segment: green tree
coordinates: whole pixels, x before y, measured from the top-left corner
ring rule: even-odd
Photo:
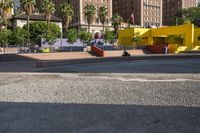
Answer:
[[[27,41],[27,31],[25,29],[19,27],[15,28],[12,32],[11,37],[10,41],[11,39],[11,44],[14,45],[24,46],[24,45]]]
[[[11,18],[12,14],[11,16],[11,12],[13,5],[13,1],[11,0],[2,0],[0,3],[0,8],[2,11],[2,16],[4,20],[4,25],[6,29],[8,24],[8,19]]]
[[[0,31],[0,46],[3,47],[4,47],[4,54],[5,52],[5,47],[9,45],[10,41],[11,33],[11,31],[7,29],[2,29],[4,30]]]
[[[84,8],[84,15],[87,21],[88,25],[88,32],[90,32],[90,27],[92,22],[94,18],[95,12],[96,14],[96,9],[94,5],[92,4],[87,4]]]
[[[99,9],[99,16],[100,20],[103,25],[103,31],[105,31],[105,23],[108,16],[108,10],[106,6],[101,6]]]
[[[91,41],[93,36],[92,33],[86,31],[82,31],[79,33],[79,37],[81,41],[83,44],[83,45],[85,44],[89,45],[87,44],[90,44]]]
[[[62,17],[64,24],[64,28],[66,33],[67,31],[67,30],[69,26],[69,25],[71,22],[74,15],[74,11],[73,6],[69,3],[65,3],[61,5],[59,9],[59,16]]]
[[[52,46],[56,41],[57,38],[54,33],[50,32],[49,32],[42,37],[46,39],[44,40],[47,41],[50,46],[50,50],[52,53]]]
[[[123,18],[118,14],[114,14],[112,18],[112,25],[115,31],[116,36],[117,34],[118,29],[119,31],[119,26],[120,26],[123,20]]]
[[[140,34],[140,32],[136,32],[132,38],[132,40],[136,45],[137,46],[141,43],[142,43],[143,40]]]
[[[61,30],[59,26],[54,23],[50,23],[50,29],[51,30],[47,31],[47,27],[48,27],[46,22],[31,22],[30,25],[30,38],[31,42],[33,42],[35,44],[40,44],[41,40],[41,38],[43,38],[48,34],[52,34],[58,38],[61,36]],[[26,23],[23,28],[28,31],[28,26]]]
[[[52,15],[55,11],[55,4],[52,4],[54,3],[50,0],[44,0],[42,3],[40,10],[41,8],[41,12],[43,12],[45,14],[48,28],[48,32],[49,30],[49,23],[50,25]]]
[[[20,0],[20,2],[23,8],[23,11],[26,13],[27,17],[27,22],[28,36],[28,44],[30,48],[30,16],[33,12],[34,14],[35,8],[36,3],[35,0]]]
[[[177,25],[190,23],[194,23],[196,27],[197,26],[200,27],[200,22],[199,24],[200,18],[200,7],[193,7],[185,9],[184,9],[177,11],[177,13],[175,15],[175,24]]]
[[[72,28],[73,29],[69,29],[67,32],[67,37],[66,35],[67,39],[67,43],[68,41],[72,46],[74,43],[75,42],[78,40],[78,33],[76,29]],[[72,52],[72,49],[71,50]]]
[[[115,39],[115,33],[113,31],[107,30],[106,30],[104,35],[104,39],[106,42],[107,44],[109,42],[110,43],[114,41]]]

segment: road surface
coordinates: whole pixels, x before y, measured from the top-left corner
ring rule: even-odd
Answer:
[[[200,87],[199,60],[180,60],[175,62],[174,60],[169,60],[165,61],[143,61],[133,62],[103,63],[55,67],[38,69],[31,70],[30,68],[26,68],[24,72],[17,67],[16,72],[9,71],[5,72],[5,66],[0,76],[0,132],[3,133],[90,133],[179,133],[200,133]]]

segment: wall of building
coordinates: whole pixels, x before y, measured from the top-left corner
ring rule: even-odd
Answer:
[[[16,20],[14,26],[17,27],[21,27],[21,28],[25,25],[27,24],[27,20]],[[51,22],[54,23],[60,27],[60,28],[62,32],[62,23],[60,22]],[[29,21],[32,22],[36,22],[34,21]]]
[[[121,30],[119,32],[119,43],[122,45],[133,45],[133,43],[131,40],[131,39],[135,33],[140,32],[141,36],[145,39],[143,43],[140,44],[153,45],[154,45],[154,41],[153,38],[156,37],[166,37],[170,35],[184,35],[184,44],[182,44],[190,49],[193,48],[194,40],[196,35],[200,34],[200,29],[198,29],[194,30],[194,25],[192,24],[188,24],[186,25],[174,26],[159,28],[153,28],[149,29],[141,28],[136,28]]]
[[[131,28],[129,29],[119,30],[118,33],[119,38],[118,42],[119,40],[119,45],[128,46],[133,46],[134,44],[132,40],[132,38],[134,35],[134,34],[139,32],[139,33],[143,38],[144,36],[143,42],[140,44],[148,44],[148,40],[144,39],[147,37],[148,37],[150,29],[146,28]]]
[[[139,25],[143,27],[148,27],[153,25],[156,26],[162,26],[162,9],[163,11],[162,4],[162,0],[113,0],[113,12],[114,14],[118,13],[121,17],[122,16],[125,22],[129,22],[128,21],[133,13],[134,15],[135,22],[131,24],[138,25]]]

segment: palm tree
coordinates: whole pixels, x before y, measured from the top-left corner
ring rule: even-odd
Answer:
[[[115,31],[116,36],[117,34],[117,30],[118,32],[119,27],[121,24],[123,20],[123,19],[119,14],[115,14],[114,16],[113,14],[112,21],[112,25]]]
[[[52,4],[54,3],[50,0],[44,0],[41,6],[41,10],[44,14],[45,13],[47,23],[48,29],[49,32],[49,26],[51,19],[52,16],[51,16],[55,11],[55,4]]]
[[[103,31],[105,31],[105,24],[108,14],[108,10],[106,6],[101,6],[99,9],[99,16],[100,20],[103,25]]]
[[[60,8],[60,12],[59,12],[61,17],[63,18],[65,31],[66,33],[69,26],[70,22],[71,22],[74,15],[74,11],[73,6],[69,3],[65,3],[61,5]]]
[[[30,16],[33,12],[34,14],[35,8],[36,3],[35,0],[20,0],[21,6],[22,4],[23,9],[27,16],[27,20],[28,32],[28,43],[30,48],[30,30],[29,32],[30,28]]]
[[[7,28],[8,23],[8,19],[11,18],[11,10],[13,6],[13,4],[12,0],[2,0],[0,3],[0,8],[2,11],[2,17],[4,20],[5,28]]]
[[[94,16],[96,12],[96,9],[94,5],[90,4],[89,6],[89,4],[85,6],[84,9],[84,14],[86,18],[88,25],[88,32],[90,32],[90,27],[91,23],[93,20]]]

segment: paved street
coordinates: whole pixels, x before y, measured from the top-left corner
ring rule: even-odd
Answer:
[[[0,73],[0,132],[3,133],[79,133],[160,133],[200,133],[200,87],[199,60],[168,60],[162,61],[158,60],[156,61],[139,61],[111,63],[98,63],[81,65],[65,66],[38,69],[30,70],[27,67],[25,73],[18,72]]]
[[[64,73],[62,72],[69,73],[182,73],[200,73],[200,59],[181,59],[183,60],[177,59],[179,60],[171,59],[172,60],[168,59],[164,60],[138,60],[126,61],[106,62],[89,64],[73,65],[60,66],[56,67],[52,67],[46,68],[41,71],[45,72],[59,72]]]
[[[42,68],[37,68],[35,67],[36,63],[35,61],[26,61],[6,62],[0,62],[0,72],[39,72],[50,73],[48,72],[55,73],[181,73],[179,74],[186,73],[196,73],[194,74],[200,73],[200,59],[177,59],[179,60],[173,59],[167,59],[163,60],[136,60],[108,62],[94,63],[84,64],[68,65],[52,67]]]

